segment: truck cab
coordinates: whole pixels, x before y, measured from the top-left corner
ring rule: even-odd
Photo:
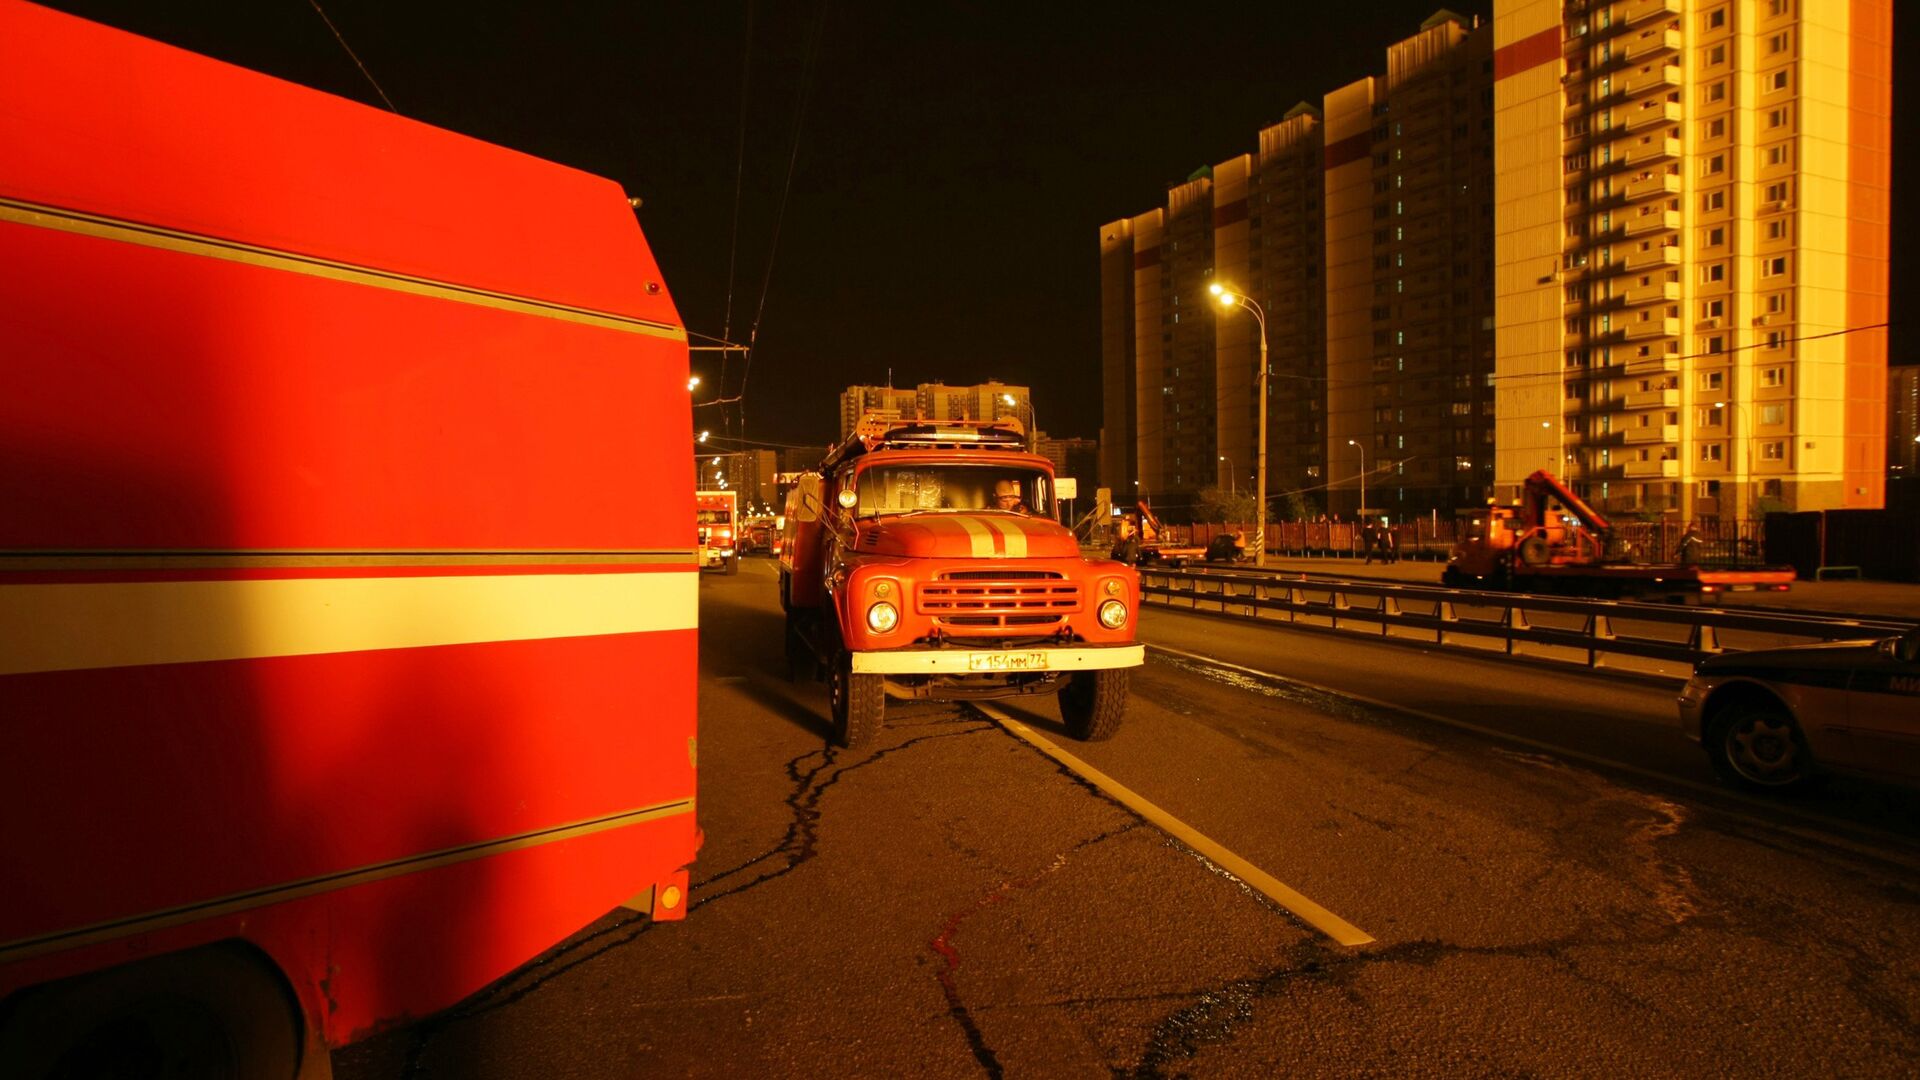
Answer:
[[[1085,558],[1070,530],[1052,520],[1054,477],[1049,461],[1027,451],[1023,429],[1013,420],[944,422],[870,419],[792,489],[784,516],[780,576],[789,664],[798,672],[825,673],[837,740],[858,747],[879,733],[887,700],[966,700],[1056,694],[1069,732],[1082,740],[1111,737],[1124,715],[1129,669],[1144,663],[1143,647],[1135,639],[1139,586],[1134,569],[1110,560]]]
[[[728,574],[737,574],[740,554],[739,519],[737,509],[737,492],[730,490],[705,490],[696,492],[696,518],[699,566],[703,569],[719,569]]]

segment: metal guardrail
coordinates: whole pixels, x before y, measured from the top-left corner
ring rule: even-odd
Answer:
[[[1869,639],[1903,633],[1915,623],[1897,619],[1747,612],[1725,609],[1475,591],[1428,586],[1281,577],[1268,572],[1141,569],[1143,603],[1290,626],[1368,634],[1399,643],[1453,646],[1479,656],[1496,655],[1568,663],[1592,668],[1621,667],[1608,659],[1628,658],[1689,665],[1723,652],[1807,642]],[[1674,628],[1667,637],[1647,632],[1654,627]],[[1724,634],[1749,643],[1743,645],[1722,640]],[[1526,646],[1562,650],[1546,653]]]

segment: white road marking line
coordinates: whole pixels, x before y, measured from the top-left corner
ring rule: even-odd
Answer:
[[[1801,821],[1868,837],[1897,848],[1913,849],[1914,840],[1868,826],[1795,808],[1781,802],[1753,797],[1727,788],[1701,782],[1415,708],[1292,677],[1237,664],[1174,647],[1148,643],[1149,649],[1212,666],[1290,684],[1537,750],[1590,765],[1599,766],[1769,812],[1773,815],[1798,817]],[[1848,842],[1841,836],[1805,836],[1777,820],[1719,809],[1717,813],[1744,823],[1783,831],[1823,844],[1836,844],[1861,855],[1892,861],[1910,868],[1920,868],[1920,862],[1899,853]]]
[[[1019,738],[1041,751],[1183,844],[1236,877],[1341,945],[1352,947],[1372,943],[1374,938],[1183,822],[1124,785],[1050,741],[1025,724],[985,702],[971,702],[973,707]]]

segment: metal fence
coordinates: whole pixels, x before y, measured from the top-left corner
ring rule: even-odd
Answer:
[[[1765,522],[1706,519],[1696,522],[1613,522],[1613,533],[1630,561],[1645,563],[1688,562],[1712,566],[1748,566],[1765,564]],[[1267,526],[1268,554],[1292,557],[1360,557],[1367,551],[1360,524],[1351,522],[1270,522]],[[1458,520],[1428,518],[1388,526],[1399,558],[1445,561],[1463,527]],[[1244,531],[1250,545],[1257,530],[1252,523],[1200,523],[1189,526],[1172,526],[1168,531],[1171,544],[1206,546],[1215,536]]]
[[[1270,574],[1142,569],[1143,603],[1296,627],[1371,636],[1402,643],[1458,648],[1475,655],[1523,658],[1679,678],[1699,660],[1719,653],[1810,642],[1880,638],[1903,633],[1914,624],[1912,620],[1775,613],[1484,592],[1391,584],[1279,578]]]

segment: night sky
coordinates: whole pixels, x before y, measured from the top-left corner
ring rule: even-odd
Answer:
[[[851,382],[983,381],[1031,383],[1040,426],[1057,435],[1096,437],[1100,422],[1097,226],[1162,204],[1165,188],[1200,166],[1255,149],[1257,131],[1298,102],[1384,68],[1384,49],[1437,9],[1433,1],[1246,5],[878,2],[699,0],[681,3],[320,0],[321,7],[402,114],[612,178],[646,201],[640,218],[690,331],[742,341],[758,319],[758,345],[744,395],[746,434],[757,442],[823,444],[837,434],[837,393]],[[307,0],[58,0],[50,6],[377,107],[380,99]],[[1899,197],[1914,151],[1896,156],[1893,318],[1902,318],[1917,270],[1914,219]],[[1915,142],[1914,34],[1910,18],[1896,26],[1895,146]],[[730,257],[742,109],[742,71],[751,43],[737,253]],[[1911,356],[1912,327],[1895,326],[1895,361]],[[695,360],[710,389],[722,373],[710,353]],[[776,247],[775,224],[791,159],[796,164]],[[721,428],[720,408],[700,409],[697,426]],[[740,361],[725,372],[727,393],[740,391]],[[1491,0],[1452,9],[1487,18]]]

